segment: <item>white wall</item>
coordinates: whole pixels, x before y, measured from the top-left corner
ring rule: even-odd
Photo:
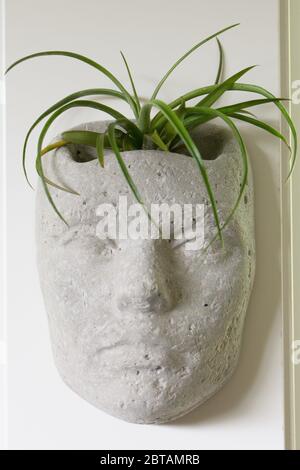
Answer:
[[[146,449],[283,448],[283,378],[281,354],[282,312],[280,278],[280,148],[273,139],[249,129],[245,131],[254,170],[256,193],[257,275],[247,319],[240,363],[234,378],[220,393],[196,411],[172,424],[159,427],[131,425],[107,416],[80,399],[62,383],[53,365],[44,307],[39,289],[35,260],[34,237],[34,193],[26,186],[21,169],[21,146],[26,130],[36,116],[49,105],[69,92],[94,86],[107,86],[108,82],[92,69],[68,59],[48,58],[25,64],[11,73],[7,81],[8,258],[9,410],[9,448],[36,449],[78,448],[83,449],[142,448]],[[128,80],[118,53],[121,48],[127,54],[142,95],[149,96],[156,82],[177,57],[200,39],[231,23],[241,22],[241,26],[222,37],[226,53],[226,75],[252,64],[261,65],[249,73],[247,80],[265,86],[276,94],[280,94],[279,71],[279,0],[253,0],[248,2],[237,0],[134,0],[109,2],[102,0],[7,0],[7,63],[34,51],[49,49],[69,49],[94,57],[112,69],[123,81]],[[217,66],[216,44],[210,44],[198,52],[181,67],[167,83],[160,95],[168,101],[179,93],[212,82]],[[84,120],[93,120],[96,115],[92,112],[72,111],[61,120],[56,129],[69,127]],[[280,118],[270,105],[262,114],[276,125]],[[28,154],[33,160],[35,149],[33,141]],[[31,163],[30,173],[34,180],[34,167]]]

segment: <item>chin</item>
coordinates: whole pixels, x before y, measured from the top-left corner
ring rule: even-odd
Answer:
[[[164,371],[170,375],[158,378],[158,374],[151,371],[142,371],[138,376],[133,386],[131,374],[133,370],[127,375],[116,374],[108,379],[104,379],[94,372],[95,379],[91,382],[91,375],[79,378],[77,374],[70,381],[70,374],[67,379],[60,369],[60,374],[67,385],[78,395],[102,411],[116,418],[135,424],[164,424],[182,417],[203,403],[221,388],[224,383],[199,383],[197,379],[197,369],[191,375],[183,377],[179,381],[178,374],[173,370]]]

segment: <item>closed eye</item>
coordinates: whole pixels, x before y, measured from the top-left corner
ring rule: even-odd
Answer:
[[[71,248],[76,247],[76,251],[83,250],[91,255],[95,255],[96,256],[100,254],[105,253],[105,255],[112,255],[116,247],[114,240],[106,239],[100,239],[96,234],[95,226],[92,224],[86,224],[84,225],[78,225],[70,227],[64,234],[59,237],[59,245],[64,248],[69,247]]]
[[[181,231],[177,235],[174,233],[170,240],[170,245],[172,249],[176,249],[184,246],[187,242],[191,242],[202,236],[203,236],[203,243],[204,241],[204,236],[203,232],[200,232],[203,228],[203,225],[199,226],[198,227],[197,222],[202,222],[202,218],[198,220],[194,219],[193,220],[191,227],[181,227]],[[200,231],[199,230],[200,227]]]
[[[58,242],[59,240],[60,245],[64,246],[72,242],[82,238],[90,237],[94,235],[94,230],[92,225],[85,224],[87,225],[76,225],[72,226],[68,229],[61,235],[60,234]]]

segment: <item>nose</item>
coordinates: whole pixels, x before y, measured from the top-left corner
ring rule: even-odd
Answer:
[[[115,287],[115,294],[117,305],[119,312],[129,312],[154,313],[159,314],[169,311],[174,305],[175,298],[172,277],[168,258],[159,241],[153,240],[144,240],[140,241],[128,241],[119,252],[118,260],[116,259],[117,269]]]

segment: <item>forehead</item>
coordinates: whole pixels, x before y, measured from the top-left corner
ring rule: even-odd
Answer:
[[[67,193],[55,188],[51,188],[51,193],[56,205],[65,217],[70,225],[87,222],[92,222],[96,220],[96,210],[99,205],[108,203],[118,207],[120,196],[126,196],[128,204],[137,203],[113,153],[108,153],[105,158],[105,167],[101,168],[97,160],[81,163],[72,161],[69,149],[60,149],[55,157],[48,156],[48,161],[44,166],[46,176],[55,182],[78,192],[79,196]],[[173,154],[157,151],[133,151],[122,154],[125,163],[143,201],[147,205],[165,203],[170,204],[203,204],[206,200],[206,192],[199,173],[192,158],[182,155]],[[47,218],[57,217],[49,203],[45,201],[41,207]],[[42,188],[40,188],[40,198],[45,199]]]

